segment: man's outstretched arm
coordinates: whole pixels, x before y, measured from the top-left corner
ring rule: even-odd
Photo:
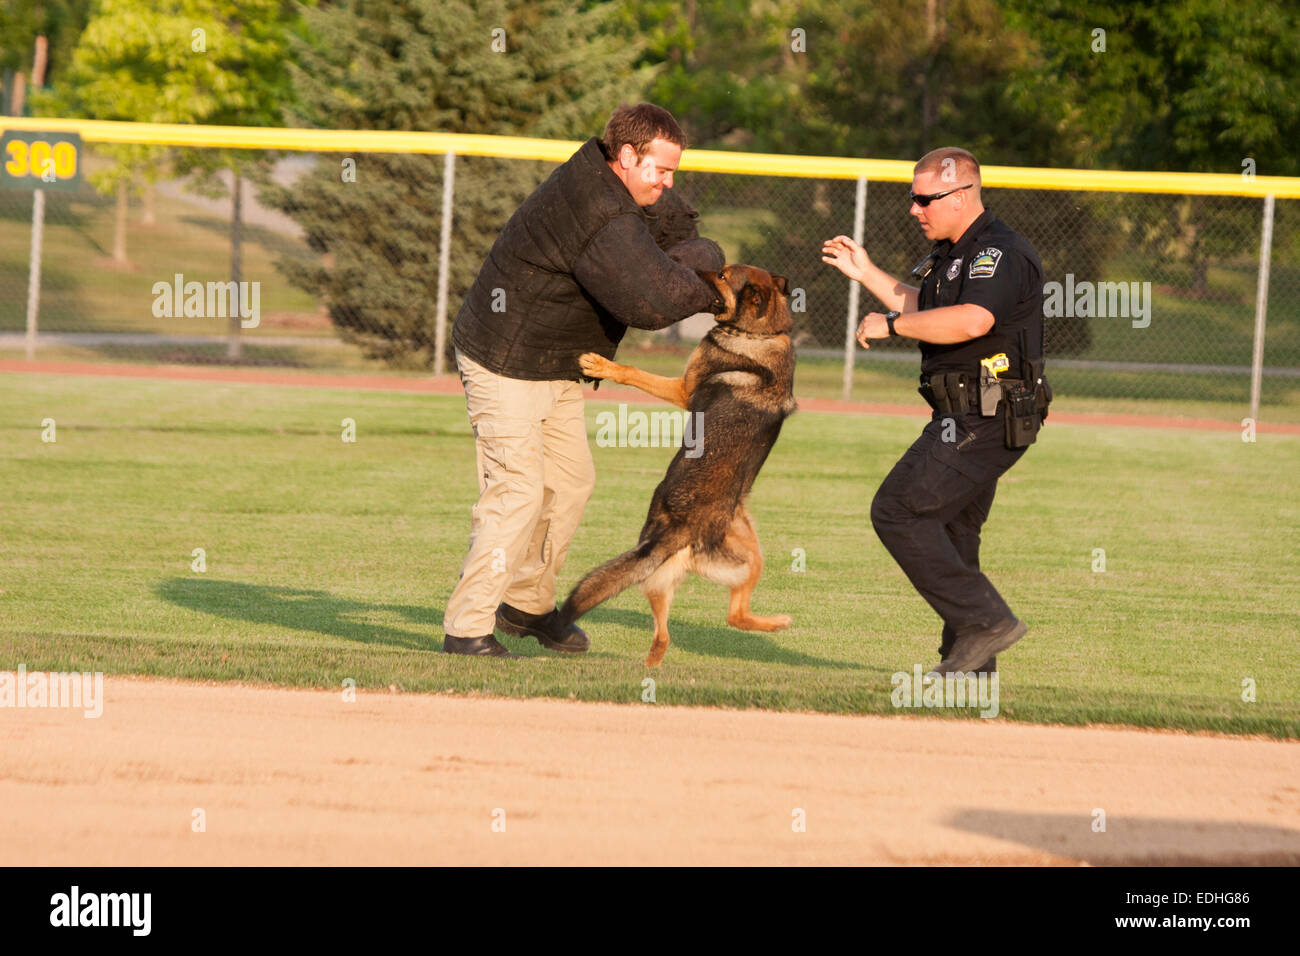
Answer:
[[[697,276],[694,268],[676,261],[660,249],[639,217],[629,214],[616,217],[593,237],[574,265],[574,275],[578,282],[602,307],[627,326],[651,330],[665,328],[693,314],[711,311],[717,303],[715,291]]]

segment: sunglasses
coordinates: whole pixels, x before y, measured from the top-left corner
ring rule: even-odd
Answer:
[[[929,204],[937,200],[959,191],[970,188],[975,184],[969,184],[964,186],[955,188],[943,192],[927,195],[919,195],[914,193],[910,193],[911,201],[923,208],[928,207]]]

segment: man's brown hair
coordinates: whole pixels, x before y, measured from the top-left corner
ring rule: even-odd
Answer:
[[[945,182],[951,181],[954,187],[962,186],[969,182],[974,184],[978,193],[981,182],[979,163],[970,151],[957,147],[944,147],[930,151],[921,158],[914,167],[914,175],[924,173],[938,173]]]
[[[634,105],[622,105],[612,113],[602,136],[602,141],[606,154],[611,160],[617,157],[623,145],[628,144],[634,148],[638,159],[644,157],[652,141],[657,138],[673,143],[685,150],[686,144],[684,133],[669,111],[653,104],[644,102]]]

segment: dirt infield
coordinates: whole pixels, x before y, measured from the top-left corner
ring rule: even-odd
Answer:
[[[0,372],[38,372],[55,374],[147,379],[213,381],[248,384],[389,391],[452,395],[462,395],[460,380],[454,376],[416,378],[378,375],[338,375],[239,368],[177,365],[143,365],[7,360],[0,359]],[[1050,421],[1060,424],[1083,424],[1194,430],[1241,431],[1240,421],[1168,416],[1053,412]],[[920,402],[906,405],[856,402],[804,397],[798,399],[801,410],[857,414],[872,414],[929,417],[930,411]],[[631,403],[662,404],[659,400],[633,389],[609,385],[602,392],[584,387],[584,395],[588,400],[621,401]],[[1300,424],[1261,422],[1256,427],[1257,432],[1300,435]]]
[[[1103,728],[1056,728],[973,720],[860,717],[359,692],[352,703],[330,692],[108,677],[100,719],[67,709],[0,708],[0,830],[8,834],[0,860],[6,865],[521,864],[935,864],[1300,863],[1300,747],[1293,743]]]

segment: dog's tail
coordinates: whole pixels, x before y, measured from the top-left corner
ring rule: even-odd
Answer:
[[[683,545],[660,538],[656,541],[644,541],[635,548],[608,561],[587,573],[572,590],[560,611],[560,618],[565,627],[595,607],[614,597],[626,589],[645,580]]]

